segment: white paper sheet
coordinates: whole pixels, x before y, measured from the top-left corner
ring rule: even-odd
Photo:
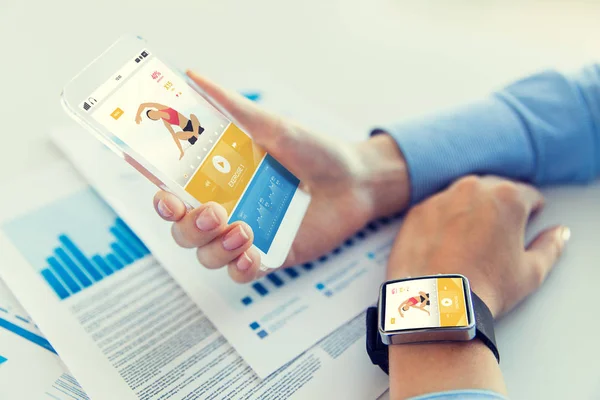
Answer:
[[[573,228],[573,236],[565,252],[543,287],[531,296],[513,312],[497,323],[497,337],[502,355],[501,367],[511,390],[517,397],[531,398],[537,391],[537,386],[521,378],[528,374],[538,374],[536,382],[552,375],[552,392],[568,397],[567,388],[559,382],[565,377],[576,380],[593,379],[593,368],[582,374],[569,367],[597,352],[589,347],[589,343],[594,343],[593,332],[587,324],[589,317],[587,309],[579,304],[592,304],[596,301],[594,283],[599,277],[600,249],[597,245],[598,232],[600,228],[600,180],[588,186],[572,186],[545,188],[543,192],[546,197],[546,206],[543,212],[534,219],[527,232],[528,241],[541,229],[560,222]],[[581,340],[574,347],[555,346],[576,330]],[[114,204],[127,208],[128,200],[108,190],[103,193],[109,196]],[[134,191],[147,191],[148,195],[155,190],[140,182]],[[135,175],[124,172],[118,179],[136,181]],[[93,165],[88,165],[89,176],[98,175],[99,181],[103,181],[102,174],[95,173]],[[554,366],[551,371],[537,368],[540,362]],[[569,324],[564,324],[564,318],[556,318],[556,315],[568,316]],[[147,220],[151,220],[152,210],[147,210]],[[106,182],[99,186],[111,187],[112,183]],[[168,241],[168,234],[164,233],[163,239]],[[340,310],[347,305],[342,303]],[[141,225],[146,224],[141,218]],[[151,237],[152,232],[145,232]],[[523,359],[525,353],[530,355]],[[155,229],[162,229],[157,225]]]
[[[53,133],[55,141],[85,177],[141,237],[161,263],[202,309],[219,330],[250,365],[260,377],[265,377],[307,350],[312,345],[360,313],[376,301],[377,290],[384,277],[385,266],[391,244],[398,228],[397,222],[389,218],[373,223],[332,253],[314,262],[276,272],[252,284],[240,285],[231,281],[225,270],[208,270],[199,265],[194,250],[178,248],[170,234],[170,225],[159,218],[152,209],[152,198],[157,189],[131,167],[119,159],[83,130],[58,130]],[[271,96],[264,105],[272,110],[279,109],[281,114],[291,115],[295,109],[314,116],[309,126],[317,128],[316,114],[329,131],[345,132],[351,136],[350,129],[334,122],[315,111],[313,107],[287,93],[278,97]]]
[[[66,400],[88,400],[87,396],[79,385],[64,366],[49,343],[44,337],[30,317],[14,297],[1,279],[0,282],[0,399],[43,399]]]
[[[61,164],[6,184],[22,196],[5,199],[5,206],[0,212],[0,251],[3,256],[0,274],[52,344],[55,349],[92,399],[242,399],[330,398],[365,399],[378,397],[387,388],[387,377],[369,362],[364,350],[364,316],[359,316],[262,382],[175,281],[91,188],[76,175],[68,164]]]

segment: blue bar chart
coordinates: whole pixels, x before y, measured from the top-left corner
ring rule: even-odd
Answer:
[[[400,219],[402,215],[398,215],[391,217],[385,217],[367,224],[363,229],[359,231],[353,236],[345,240],[341,246],[336,248],[329,253],[320,257],[314,261],[272,272],[261,279],[249,285],[252,292],[240,299],[243,306],[249,306],[255,303],[258,299],[263,298],[278,289],[306,275],[324,263],[343,253],[347,249],[352,247],[358,244],[369,236],[376,233],[383,227],[390,224],[394,220]],[[317,290],[321,291],[325,288],[317,285]],[[372,259],[371,252],[366,256]],[[324,291],[325,295],[329,292]]]
[[[31,265],[38,269],[41,276],[62,301],[76,294],[150,254],[149,250],[135,234],[92,189],[89,188],[11,221],[3,226],[3,230]]]
[[[43,334],[14,297],[2,281],[0,281],[0,329],[5,329],[49,351],[56,353],[55,351]]]
[[[29,330],[27,326],[22,326],[18,325],[12,321],[10,317],[6,318],[4,315],[0,314],[0,328],[2,328],[12,332],[35,344],[48,350],[56,354],[56,352],[47,339],[46,339],[38,334],[37,329],[29,328]],[[29,324],[34,325],[30,321]]]

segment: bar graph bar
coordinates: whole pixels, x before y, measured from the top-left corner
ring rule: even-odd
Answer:
[[[150,254],[150,251],[145,245],[123,220],[121,218],[117,218],[116,222],[116,226],[123,230],[127,235],[127,240],[123,241],[137,247],[138,247],[140,251],[142,256],[145,255]]]
[[[123,261],[124,261],[125,266],[133,262],[133,258],[129,256],[121,246],[117,243],[113,243],[112,242],[111,247],[113,250],[115,255],[116,255]]]
[[[284,283],[282,279],[274,272],[267,275],[266,276],[267,279],[271,282],[277,287],[280,287],[284,285]]]
[[[66,285],[71,293],[75,293],[80,292],[81,288],[70,275],[63,266],[59,262],[56,258],[52,257],[47,258],[51,271],[57,275]]]
[[[93,255],[91,259],[96,266],[107,276],[111,275],[114,271],[110,268],[106,261],[100,256],[98,255]]]
[[[117,226],[110,228],[111,232],[120,242],[124,244],[126,250],[133,255],[134,258],[140,258],[144,256],[145,252],[141,249],[140,249],[131,241],[126,232],[125,232]]]
[[[302,269],[303,268],[308,271],[312,270],[314,268],[314,264],[309,262],[310,263],[306,263],[302,265]]]
[[[371,223],[367,224],[367,229],[368,229],[372,232],[377,232],[379,230],[379,226],[378,224],[374,222],[369,222]]]
[[[82,266],[92,279],[96,282],[100,281],[102,278],[102,274],[98,272],[98,271],[87,258],[71,240],[68,236],[64,235],[60,235],[58,239],[65,247],[65,249],[75,257],[75,260]]]
[[[286,274],[291,278],[294,279],[298,277],[299,275],[299,273],[293,268],[295,267],[288,267],[290,268],[286,268],[282,271]]]
[[[252,298],[249,296],[245,296],[247,297],[242,298],[242,304],[246,306],[252,303]]]
[[[255,282],[257,283],[252,284],[252,286],[257,293],[261,296],[264,296],[268,294],[268,290],[259,282]]]
[[[85,273],[83,273],[76,263],[72,261],[65,251],[61,248],[56,248],[55,253],[58,258],[69,270],[74,277],[83,288],[91,286],[92,282]]]
[[[124,264],[113,254],[108,254],[106,257],[108,262],[115,270],[119,270],[124,268]]]
[[[66,299],[70,295],[68,291],[64,288],[63,284],[59,281],[50,269],[45,269],[41,271],[41,274],[47,282],[55,292],[61,300]]]
[[[56,354],[56,352],[48,341],[48,340],[43,337],[36,334],[3,318],[0,318],[0,327],[10,331],[40,346]]]
[[[137,236],[91,188],[87,188],[4,224],[1,228],[30,264],[38,270],[41,276],[59,299],[64,300],[101,281],[150,254],[149,250]]]

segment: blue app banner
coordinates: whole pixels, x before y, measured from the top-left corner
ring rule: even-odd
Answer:
[[[230,222],[241,220],[247,223],[252,229],[254,233],[254,243],[262,252],[267,253],[280,226],[299,183],[298,179],[271,156],[267,154],[247,188],[238,205],[230,218]]]

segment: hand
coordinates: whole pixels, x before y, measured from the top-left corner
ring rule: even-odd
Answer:
[[[389,259],[388,279],[443,273],[459,273],[465,275],[471,283],[471,289],[487,304],[495,318],[508,311],[539,287],[559,256],[570,233],[566,227],[555,227],[545,230],[527,247],[524,242],[525,228],[531,215],[543,207],[543,197],[537,190],[530,186],[493,177],[467,177],[455,183],[447,190],[430,198],[409,211],[404,221]]]
[[[445,191],[412,208],[406,216],[389,259],[388,279],[397,279],[410,276],[433,275],[440,273],[459,273],[468,277],[472,289],[487,305],[495,318],[507,312],[540,286],[562,251],[570,231],[563,227],[553,227],[542,232],[527,247],[524,242],[525,228],[531,215],[542,208],[543,196],[533,187],[492,177],[481,178],[467,177],[457,182]],[[429,393],[467,388],[489,390],[504,394],[506,389],[500,368],[492,352],[479,340],[463,342],[389,346],[390,371],[390,395],[391,399],[410,398]],[[410,367],[421,363],[429,365],[428,375]]]
[[[310,205],[284,266],[292,265],[314,259],[336,247],[371,220],[381,216],[393,214],[405,208],[409,202],[409,182],[404,160],[393,139],[386,135],[379,135],[361,143],[341,143],[309,131],[296,124],[266,112],[242,96],[226,91],[213,83],[192,73],[187,74],[205,91],[215,104],[221,105],[240,123],[245,127],[254,140],[300,179],[304,190],[309,191],[312,197]],[[175,222],[172,229],[173,237],[178,244],[187,248],[197,248],[198,261],[206,267],[213,269],[227,265],[229,273],[235,281],[246,282],[256,278],[260,262],[260,256],[257,250],[251,247],[253,235],[250,226],[240,221],[226,225],[227,217],[225,209],[216,203],[207,203],[187,213],[183,203],[172,195],[161,191],[155,197],[154,202],[157,212],[166,220]]]
[[[138,124],[139,125],[142,121],[142,119],[140,115],[137,115],[135,119],[136,124]]]
[[[185,153],[186,152],[182,151],[180,153],[179,161],[180,160],[184,157]]]

